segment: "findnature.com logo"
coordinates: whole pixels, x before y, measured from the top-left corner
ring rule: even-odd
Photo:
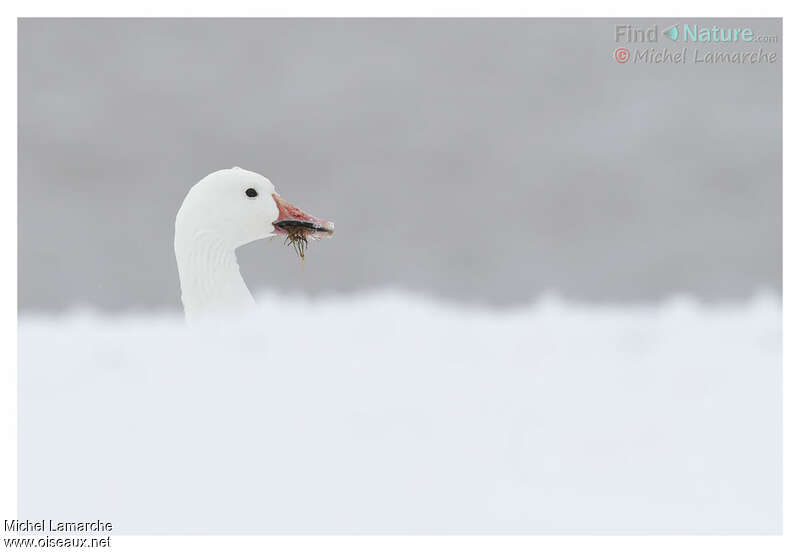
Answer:
[[[776,63],[778,58],[777,50],[768,47],[778,42],[778,35],[760,35],[748,26],[735,27],[729,26],[677,23],[661,29],[657,25],[641,26],[630,24],[615,24],[615,43],[628,43],[628,46],[620,46],[613,50],[612,56],[619,64],[638,63],[651,64],[722,63],[737,64]],[[655,45],[663,35],[668,42],[661,48]],[[677,44],[670,48],[670,41]]]
[[[695,24],[673,24],[662,31],[662,35],[676,42],[703,43],[737,43],[742,42],[777,43],[779,38],[775,35],[764,35],[758,34],[750,27],[727,27],[715,25],[707,26]],[[629,24],[615,25],[615,42],[650,43],[658,42],[659,30],[656,24],[646,27],[639,27]]]

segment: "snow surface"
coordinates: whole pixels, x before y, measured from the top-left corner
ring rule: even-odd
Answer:
[[[178,315],[72,313],[62,316],[24,315],[20,322],[20,518],[112,520],[118,533],[772,533],[780,531],[780,426],[781,312],[779,299],[764,295],[739,304],[707,306],[682,298],[654,306],[623,307],[579,305],[550,297],[524,308],[504,311],[461,307],[398,292],[377,292],[357,296],[310,299],[269,295],[259,298],[263,311],[244,321],[229,321],[216,328],[187,329]]]

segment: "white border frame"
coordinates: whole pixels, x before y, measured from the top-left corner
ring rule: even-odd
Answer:
[[[784,271],[784,337],[800,337],[797,285],[800,281],[797,248],[799,222],[791,215],[798,215],[797,127],[798,109],[792,99],[800,98],[797,74],[797,26],[794,16],[796,2],[753,1],[671,1],[653,5],[631,0],[615,0],[612,5],[600,6],[587,0],[547,7],[523,0],[459,1],[404,0],[391,5],[363,0],[267,2],[232,0],[224,2],[163,0],[152,2],[77,0],[70,2],[43,1],[2,8],[2,74],[17,76],[17,17],[67,17],[90,16],[117,17],[308,17],[312,16],[363,17],[568,17],[783,17],[783,62],[784,104],[784,151],[796,154],[784,157],[783,177]],[[523,551],[544,547],[546,551],[611,551],[615,552],[706,551],[745,552],[800,551],[800,495],[798,488],[800,393],[797,369],[800,365],[797,342],[784,338],[783,408],[783,446],[784,520],[782,536],[593,537],[589,536],[403,536],[318,536],[156,536],[150,537],[112,536],[112,551],[261,551],[268,547],[284,551],[303,551],[389,552],[406,550],[471,552],[488,550]],[[6,112],[2,153],[5,178],[0,215],[0,244],[7,269],[0,273],[0,495],[0,520],[17,516],[17,319],[17,87],[8,82],[2,89],[3,103]]]

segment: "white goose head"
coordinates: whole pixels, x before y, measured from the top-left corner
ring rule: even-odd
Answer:
[[[209,313],[234,310],[253,304],[253,299],[240,274],[235,254],[235,249],[250,242],[275,235],[286,235],[289,228],[300,227],[306,229],[310,238],[328,237],[333,233],[333,223],[311,216],[282,199],[276,192],[272,183],[260,174],[235,167],[215,172],[202,179],[190,189],[176,217],[174,245],[180,280],[183,304],[187,320],[193,321]]]

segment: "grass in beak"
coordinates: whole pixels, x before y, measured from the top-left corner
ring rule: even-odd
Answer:
[[[314,231],[305,227],[290,227],[286,229],[287,235],[285,242],[286,245],[291,245],[302,260],[304,261],[304,257],[305,251],[308,245],[308,240],[307,235]]]

